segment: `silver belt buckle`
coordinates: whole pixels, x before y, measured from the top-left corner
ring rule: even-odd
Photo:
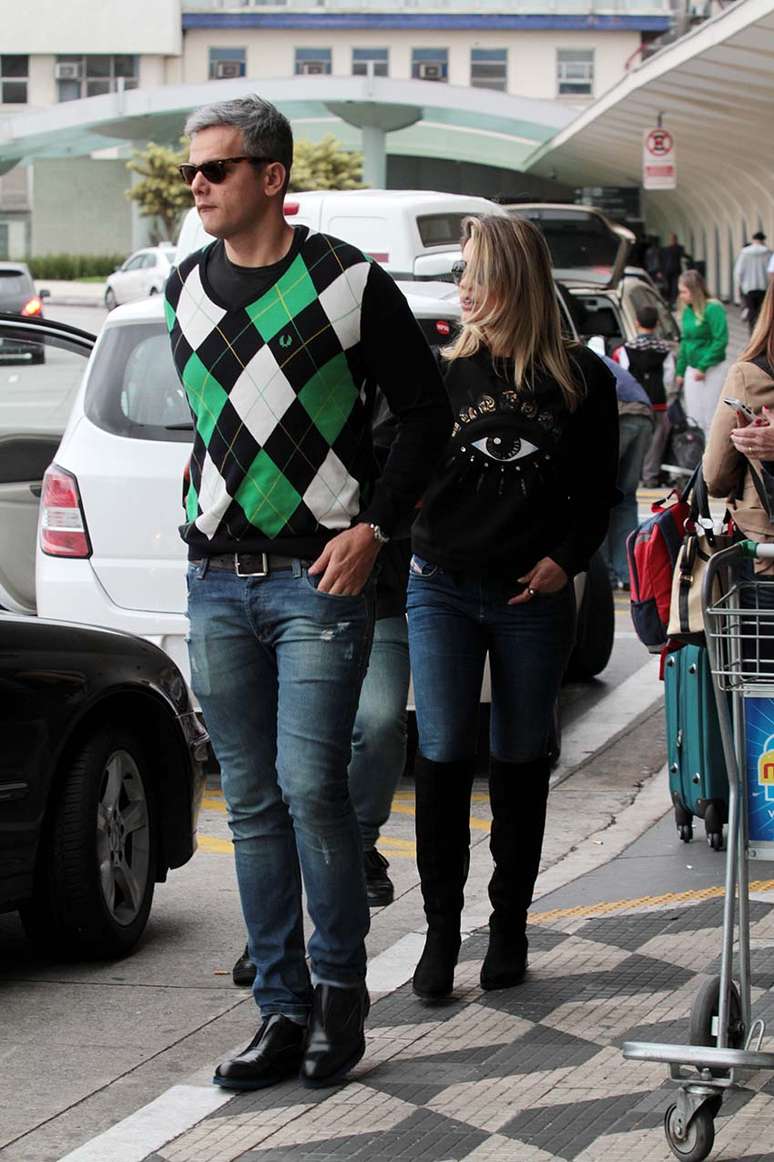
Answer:
[[[238,558],[239,554],[235,552],[234,557],[235,571],[237,576],[244,578],[255,577],[265,577],[269,575],[269,567],[267,555],[264,551],[260,554],[262,562],[262,569],[257,571],[245,572],[241,572]]]

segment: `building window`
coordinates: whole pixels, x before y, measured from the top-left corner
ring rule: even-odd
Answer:
[[[352,74],[358,76],[367,76],[369,62],[373,62],[373,75],[386,78],[389,74],[389,50],[385,48],[354,48],[352,56]]]
[[[328,48],[295,48],[295,75],[330,75],[332,70],[332,50]]]
[[[448,49],[442,48],[412,49],[412,78],[425,80],[446,82],[448,78]]]
[[[471,52],[471,74],[470,83],[472,87],[492,89],[499,91],[505,91],[507,86],[507,49],[479,49],[473,48]]]
[[[57,57],[55,65],[55,77],[57,84],[57,97],[60,102],[101,95],[118,91],[121,81],[124,89],[138,88],[138,57],[134,55],[112,55],[96,54],[83,56],[73,55],[62,55]]]
[[[246,76],[246,48],[214,48],[210,47],[209,52],[209,79],[231,79]]]
[[[557,71],[558,95],[577,96],[593,96],[594,66],[594,50],[581,50],[569,49],[557,51]]]
[[[0,58],[0,104],[23,104],[27,102],[28,73],[29,55],[16,55],[2,54]]]

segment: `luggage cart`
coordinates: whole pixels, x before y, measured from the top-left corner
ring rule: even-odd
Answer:
[[[774,859],[774,580],[756,580],[748,564],[749,580],[743,566],[754,557],[774,559],[774,546],[742,540],[710,557],[703,585],[703,617],[729,784],[728,819],[722,947],[720,975],[707,981],[693,1002],[687,1046],[627,1041],[623,1047],[624,1058],[667,1063],[670,1078],[678,1084],[677,1099],[665,1113],[665,1134],[672,1153],[684,1162],[702,1162],[712,1150],[715,1134],[714,1123],[726,1090],[738,1087],[745,1071],[774,1070],[774,1052],[761,1052],[765,1029],[764,1021],[751,1019],[751,987],[748,859]],[[734,976],[734,927],[737,931],[737,980]]]

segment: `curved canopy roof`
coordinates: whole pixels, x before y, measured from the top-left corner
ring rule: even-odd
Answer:
[[[252,89],[276,104],[290,119],[296,134],[315,141],[332,132],[347,146],[359,147],[363,124],[387,129],[387,153],[458,160],[522,170],[524,159],[574,118],[574,109],[556,102],[516,97],[489,91],[423,81],[330,76],[251,80],[247,78],[135,90],[59,104],[44,111],[23,113],[0,119],[0,172],[37,158],[83,155],[116,146],[134,145],[148,141],[174,141],[180,136],[186,115],[199,105],[243,95]],[[392,131],[393,124],[406,126]]]
[[[709,280],[722,294],[731,294],[732,258],[755,230],[762,227],[774,245],[774,151],[770,142],[774,108],[774,0],[741,0],[737,3],[641,64],[535,153],[525,164],[529,170],[576,186],[641,185],[642,131],[654,127],[659,115],[675,139],[678,183],[676,190],[645,193],[647,224],[663,235],[673,230],[695,255],[707,259]]]

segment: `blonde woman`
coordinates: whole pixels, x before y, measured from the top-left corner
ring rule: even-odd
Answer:
[[[699,425],[707,437],[727,370],[725,362],[728,339],[728,329],[725,308],[718,300],[710,298],[704,280],[697,270],[689,270],[681,274],[678,285],[678,298],[681,305],[681,326],[682,336],[676,364],[676,384],[683,387],[684,407],[687,415]]]
[[[613,375],[595,354],[563,337],[547,246],[539,230],[526,220],[483,216],[464,220],[462,260],[455,269],[462,310],[462,330],[443,354],[443,372],[455,422],[446,454],[428,490],[413,530],[408,596],[409,634],[419,738],[416,778],[417,857],[428,927],[427,942],[412,983],[420,998],[435,1001],[450,994],[460,943],[460,920],[469,859],[470,795],[475,766],[476,724],[485,659],[489,655],[492,684],[490,796],[493,815],[490,941],[480,980],[485,989],[514,986],[524,978],[527,959],[526,920],[540,861],[550,767],[548,752],[554,704],[574,637],[575,613],[572,576],[586,566],[606,534],[618,467],[618,414]]]

